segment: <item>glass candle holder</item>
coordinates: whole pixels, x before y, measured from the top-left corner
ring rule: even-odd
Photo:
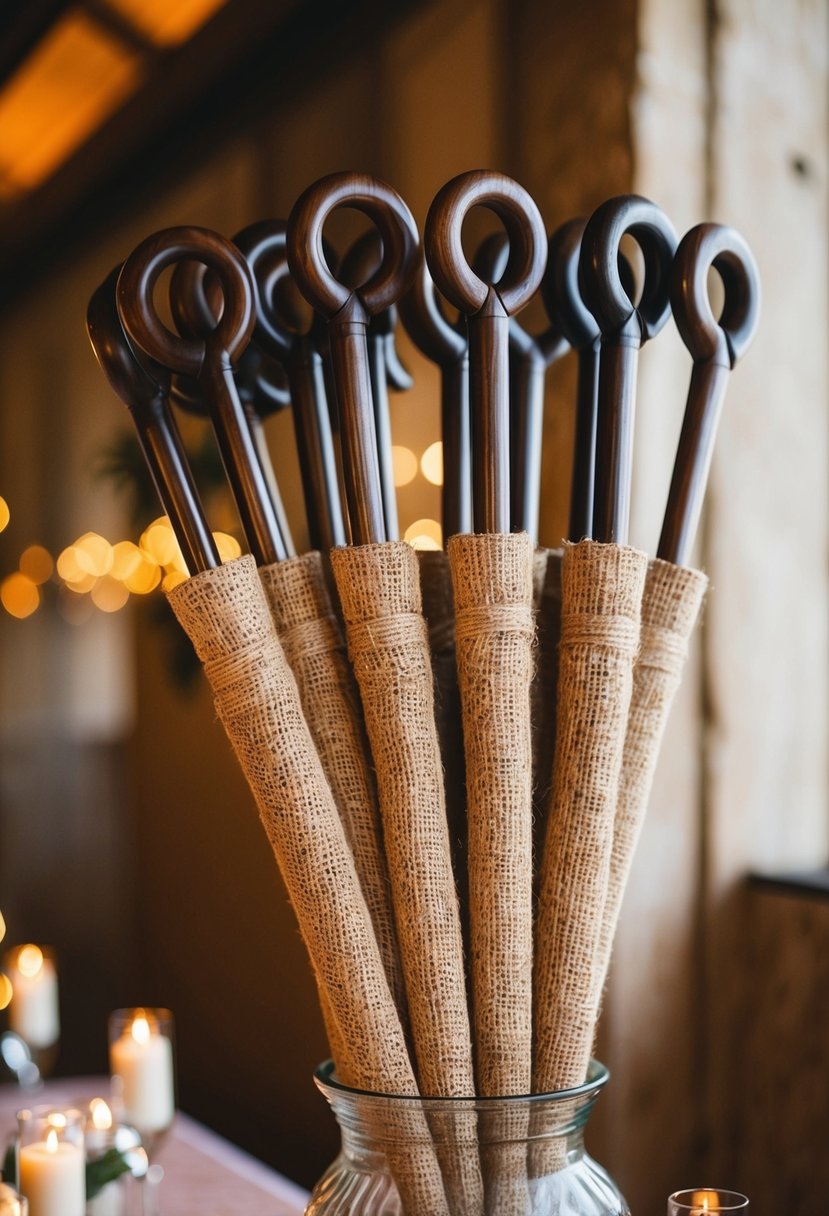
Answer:
[[[18,1185],[20,1193],[28,1200],[29,1216],[84,1216],[86,1199],[84,1135],[82,1112],[74,1109],[61,1110],[44,1105],[18,1111]]]
[[[95,1098],[87,1106],[85,1124],[85,1136],[87,1171],[87,1216],[126,1216],[141,1210],[140,1181],[147,1174],[148,1158],[137,1129],[115,1121],[108,1103],[103,1098]]]
[[[12,994],[8,1007],[9,1031],[23,1041],[29,1049],[41,1075],[48,1075],[54,1066],[60,1035],[60,1025],[57,970],[54,953],[51,948],[30,943],[13,948],[5,954],[4,969],[11,984]]]
[[[160,1139],[171,1126],[175,1111],[173,1017],[168,1009],[139,1007],[115,1010],[109,1017],[109,1053],[113,1106],[118,1120],[135,1127],[148,1154],[157,1149]]]
[[[26,1199],[4,1183],[0,1182],[0,1216],[28,1216],[28,1204]]]
[[[667,1216],[729,1216],[734,1213],[744,1214],[749,1211],[749,1201],[746,1196],[733,1191],[709,1187],[705,1188],[692,1188],[676,1192],[668,1198]]]

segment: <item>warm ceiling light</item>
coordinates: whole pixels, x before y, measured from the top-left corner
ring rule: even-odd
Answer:
[[[224,4],[225,0],[175,0],[175,4],[167,0],[109,0],[109,6],[126,18],[138,30],[158,45],[167,46],[183,43],[189,38]]]
[[[11,198],[34,188],[46,179],[136,90],[141,73],[141,60],[80,10],[72,10],[57,21],[10,80],[0,95],[0,197]]]

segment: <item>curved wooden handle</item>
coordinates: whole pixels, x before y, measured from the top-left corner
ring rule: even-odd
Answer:
[[[408,288],[416,270],[419,239],[417,228],[411,212],[399,194],[390,186],[370,176],[353,173],[336,173],[323,178],[308,188],[295,203],[288,221],[287,247],[289,264],[298,286],[311,305],[329,319],[334,316],[346,305],[353,294],[357,294],[368,315],[375,316],[398,300]],[[325,223],[333,212],[342,206],[361,211],[375,224],[382,240],[383,257],[377,270],[355,293],[334,275],[326,257],[323,236]]]
[[[600,542],[628,543],[638,349],[662,329],[670,313],[670,278],[676,238],[669,220],[656,205],[638,195],[624,195],[609,200],[596,210],[585,227],[580,252],[578,282],[582,297],[598,323],[601,339],[598,387],[593,533]],[[634,237],[643,253],[645,271],[639,303],[635,304],[624,284],[620,263],[620,243],[626,233]]]
[[[297,286],[312,306],[328,319],[332,369],[337,392],[345,485],[352,542],[356,544],[379,542],[389,538],[384,508],[366,331],[370,319],[391,306],[408,289],[417,266],[418,236],[414,220],[403,199],[389,186],[363,174],[332,174],[309,187],[295,204],[288,221],[287,248],[289,264]],[[353,290],[334,275],[325,254],[323,231],[327,220],[338,207],[357,209],[369,217],[378,229],[382,243],[382,261],[365,284]]]
[[[691,229],[682,239],[675,255],[670,297],[674,318],[683,341],[695,362],[715,360],[733,368],[753,339],[759,318],[760,298],[759,272],[751,250],[742,236],[732,227],[704,222]],[[711,307],[708,286],[708,272],[713,267],[719,273],[723,284],[725,299],[720,317],[716,318]]]
[[[541,282],[546,258],[546,232],[538,208],[523,187],[501,174],[475,170],[457,177],[442,187],[428,211],[425,233],[426,256],[431,274],[440,291],[468,318],[473,456],[473,526],[481,532],[508,532],[511,528],[509,386],[508,382],[509,318],[527,303]],[[504,272],[488,282],[467,260],[461,239],[464,219],[473,206],[485,206],[501,219],[509,240],[509,254]]]
[[[116,305],[116,288],[120,267],[116,267],[93,294],[87,310],[87,329],[94,353],[110,385],[131,412],[141,447],[163,508],[170,520],[188,570],[193,573],[220,565],[220,558],[205,516],[182,443],[168,406],[169,375],[164,368],[140,365],[121,326]]]
[[[700,224],[684,236],[676,255],[671,296],[678,329],[693,358],[694,363],[657,556],[680,565],[688,564],[700,519],[729,372],[750,344],[759,318],[760,294],[759,273],[748,245],[736,231],[723,225]],[[719,322],[714,316],[708,293],[708,273],[712,266],[720,273],[726,295]]]
[[[247,263],[237,249],[220,235],[204,228],[179,227],[163,230],[145,239],[125,262],[118,281],[117,295],[119,315],[125,330],[147,355],[172,371],[197,377],[208,358],[221,366],[231,366],[239,357],[250,339],[255,321],[253,283]],[[211,333],[201,338],[187,338],[172,332],[159,318],[153,298],[155,285],[163,269],[184,260],[194,260],[203,263],[216,273],[222,288],[223,306],[221,317]]]

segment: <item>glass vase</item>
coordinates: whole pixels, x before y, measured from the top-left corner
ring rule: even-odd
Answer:
[[[314,1188],[305,1216],[401,1216],[405,1212],[443,1211],[450,1216],[482,1216],[486,1213],[507,1213],[511,1216],[630,1216],[630,1209],[612,1179],[585,1151],[583,1135],[590,1112],[609,1075],[605,1066],[593,1061],[585,1085],[557,1093],[498,1099],[416,1099],[368,1093],[343,1086],[335,1078],[330,1061],[315,1072],[315,1082],[331,1106],[341,1132],[341,1152]],[[442,1183],[444,1199],[434,1202]],[[405,1209],[400,1194],[409,1195]]]

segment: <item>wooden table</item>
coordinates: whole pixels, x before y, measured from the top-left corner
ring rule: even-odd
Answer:
[[[159,1150],[158,1161],[165,1171],[159,1194],[162,1216],[302,1216],[309,1195],[303,1189],[179,1111],[172,1129]],[[69,1106],[87,1102],[96,1096],[109,1097],[109,1083],[106,1077],[52,1080],[39,1091],[27,1095],[13,1085],[0,1085],[0,1144],[5,1144],[16,1128],[15,1113],[21,1107],[42,1103]]]

